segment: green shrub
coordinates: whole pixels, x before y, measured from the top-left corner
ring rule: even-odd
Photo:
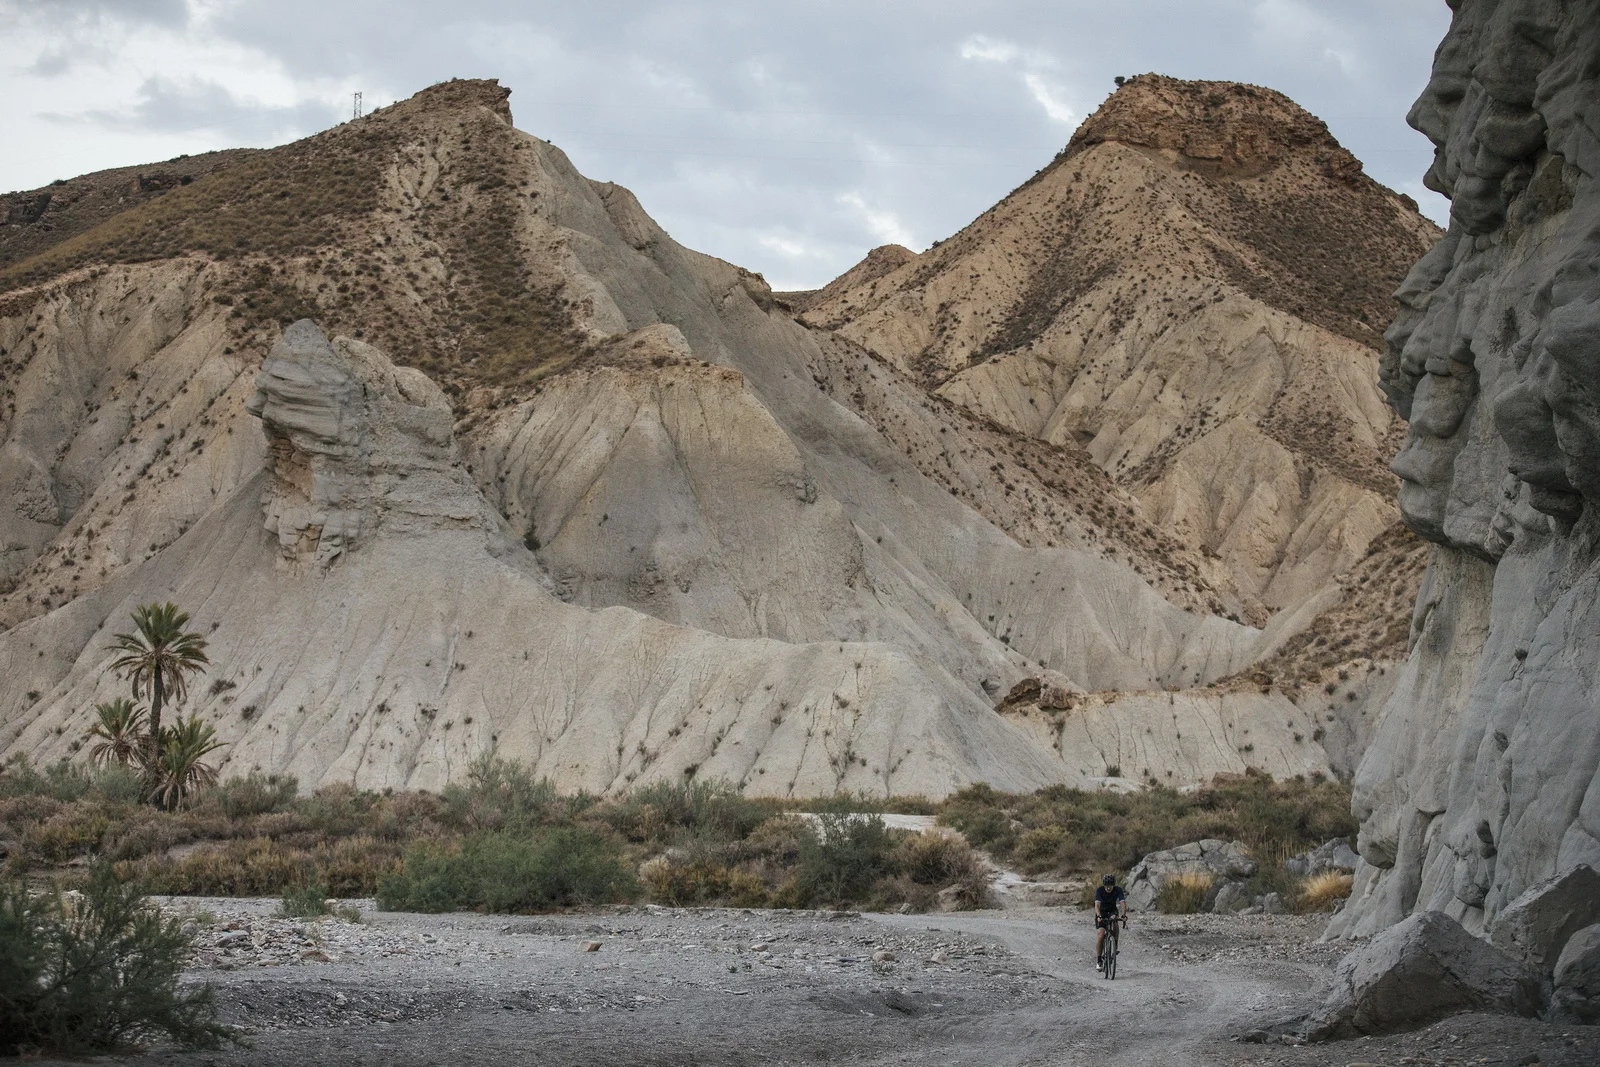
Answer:
[[[199,811],[214,811],[234,820],[283,811],[291,806],[298,795],[298,780],[292,776],[268,775],[252,770],[248,775],[229,779],[202,794],[195,806]]]
[[[814,832],[801,838],[796,884],[801,899],[807,903],[842,904],[868,897],[878,879],[896,874],[893,839],[880,816],[832,812],[819,814]]]
[[[378,904],[386,910],[433,912],[464,910],[523,913],[547,911],[565,907],[611,903],[630,899],[638,888],[614,844],[589,829],[561,827],[529,836],[503,831],[470,835],[457,846],[445,842],[421,841],[406,852],[401,870],[380,882]]]
[[[449,784],[443,791],[441,817],[450,825],[467,830],[491,830],[505,828],[530,828],[558,821],[567,813],[567,804],[549,778],[536,778],[523,765],[487,754],[470,765],[465,784]]]
[[[966,788],[949,799],[940,820],[961,831],[975,846],[989,850],[997,859],[1033,874],[1128,869],[1147,853],[1208,837],[1242,841],[1258,857],[1289,855],[1355,832],[1348,789],[1338,782],[1294,780],[1275,782],[1268,776],[1256,774],[1217,783],[1189,794],[1158,786],[1131,793],[1094,792],[1055,786],[1024,795],[1002,794],[982,784]]]
[[[662,855],[641,866],[640,877],[651,899],[660,904],[676,907],[722,903],[737,907],[765,907],[768,900],[767,887],[759,876],[749,872],[702,860],[680,863]]]
[[[38,796],[69,803],[83,797],[93,787],[93,778],[88,770],[63,760],[47,765],[41,773],[24,755],[17,754],[0,766],[0,798]]]
[[[772,804],[743,797],[732,784],[722,780],[688,780],[655,783],[635,790],[624,797],[597,810],[597,815],[631,841],[663,846],[691,837],[716,840],[741,840],[772,814]]]
[[[70,901],[55,893],[36,893],[14,879],[0,883],[0,1056],[38,1050],[70,1055],[110,1051],[162,1034],[184,1047],[215,1047],[233,1035],[216,1021],[210,986],[180,990],[178,981],[190,949],[179,920],[165,917],[146,905],[138,888],[120,883],[108,867],[96,868],[80,898]]]
[[[315,880],[301,885],[284,888],[281,900],[280,911],[283,916],[305,918],[325,916],[331,913],[326,902],[328,895],[328,888]]]

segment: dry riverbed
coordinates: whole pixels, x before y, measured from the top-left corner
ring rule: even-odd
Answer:
[[[1323,920],[1296,916],[1137,916],[1127,935],[1116,982],[1096,977],[1087,914],[1076,909],[1025,907],[1003,911],[931,915],[873,915],[647,907],[548,917],[388,914],[357,900],[364,921],[276,919],[276,901],[183,899],[166,905],[194,916],[199,952],[190,979],[214,984],[224,1018],[244,1031],[250,1046],[198,1054],[156,1050],[114,1061],[140,1065],[461,1065],[540,1064],[607,1067],[638,1065],[865,1064],[1305,1065],[1474,1063],[1591,1065],[1600,1061],[1600,1028],[1554,1027],[1531,1021],[1462,1016],[1415,1035],[1301,1048],[1245,1044],[1234,1039],[1257,1023],[1305,1008],[1316,998],[1341,950],[1315,942]]]

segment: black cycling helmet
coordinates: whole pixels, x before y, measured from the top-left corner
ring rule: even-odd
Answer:
[[[1103,884],[1108,887],[1116,885],[1116,876],[1113,874],[1106,874],[1103,878]]]

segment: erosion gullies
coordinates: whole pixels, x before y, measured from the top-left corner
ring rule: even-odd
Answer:
[[[859,283],[810,297],[802,319],[840,334],[920,376],[940,394],[1015,430],[1056,444],[1079,444],[1138,501],[1142,516],[1222,564],[1222,603],[1254,622],[1301,602],[1362,557],[1367,545],[1397,520],[1386,462],[1396,421],[1373,382],[1380,333],[1390,314],[1388,293],[1438,232],[1402,198],[1371,181],[1318,121],[1272,91],[1221,82],[1184,82],[1148,74],[1131,80],[1089,118],[1057,160],[959,234],[887,273],[861,266]]]
[[[486,750],[523,761],[564,788],[604,791],[687,774],[729,778],[751,792],[809,796],[841,789],[939,795],[976,779],[1015,789],[1102,776],[1108,757],[1095,737],[1070,747],[1073,766],[944,670],[884,642],[739,640],[669,623],[623,607],[594,610],[558,600],[543,566],[488,503],[457,458],[446,396],[418,371],[398,367],[360,341],[326,339],[305,321],[291,327],[264,362],[246,410],[260,419],[268,443],[266,464],[170,546],[108,585],[0,635],[0,654],[10,675],[39,688],[34,695],[9,694],[7,748],[47,759],[72,753],[86,707],[120,688],[104,671],[106,636],[133,604],[170,596],[212,622],[210,685],[190,703],[229,741],[224,771],[259,767],[314,782],[348,781],[365,788],[438,788]],[[1203,779],[1227,762],[1214,744],[1194,765]],[[1307,749],[1285,771],[1326,770],[1315,749]]]
[[[1595,361],[1600,349],[1600,147],[1594,119],[1600,15],[1593,6],[1514,0],[1498,3],[1462,2],[1409,119],[1438,146],[1425,183],[1452,198],[1451,229],[1407,278],[1382,365],[1384,388],[1410,425],[1405,444],[1392,466],[1401,479],[1400,505],[1408,525],[1436,544],[1413,618],[1413,649],[1354,783],[1363,864],[1350,906],[1335,920],[1334,932],[1362,936],[1422,909],[1440,909],[1481,931],[1526,887],[1578,864],[1600,862],[1600,731],[1595,730],[1595,694],[1600,691],[1600,576],[1595,559],[1599,421]]]
[[[928,384],[926,369],[837,331],[798,324],[757,274],[677,246],[624,188],[585,180],[556,148],[512,128],[504,91],[492,82],[452,82],[301,143],[250,155],[0,269],[0,360],[6,361],[0,473],[7,487],[0,661],[23,683],[0,696],[0,751],[46,758],[72,754],[94,699],[113,695],[102,647],[136,602],[175,599],[208,631],[217,665],[192,708],[218,720],[231,769],[291,771],[304,782],[436,787],[485,750],[525,760],[564,787],[603,790],[687,774],[729,777],[751,792],[801,794],[847,789],[942,794],[978,779],[1009,789],[1101,780],[1109,769],[1178,786],[1255,765],[1276,774],[1327,773],[1348,762],[1364,734],[1344,701],[1332,726],[1296,692],[1250,674],[1264,662],[1344,663],[1378,647],[1359,626],[1311,631],[1325,615],[1299,607],[1258,628],[1224,616],[1251,615],[1235,566],[1204,545],[1157,527],[1139,493],[1069,436],[1053,441]],[[1126,716],[1110,697],[1084,702],[1081,723],[1056,708],[993,705],[1028,679],[1062,692],[1132,693]],[[1364,519],[1333,474],[1312,472],[1306,529]],[[1317,534],[1302,566],[1335,568],[1362,541]],[[881,285],[926,258],[887,252],[855,278]],[[1359,595],[1324,583],[1318,610]]]
[[[134,603],[170,596],[210,621],[211,686],[191,704],[229,741],[225,771],[260,767],[315,782],[348,781],[367,788],[438,788],[485,750],[523,760],[567,789],[615,790],[633,782],[693,773],[731,778],[758,792],[831,793],[838,788],[943,793],[975,777],[1027,787],[1057,776],[1038,750],[942,672],[884,645],[731,640],[620,608],[593,611],[556,600],[534,555],[518,544],[456,460],[448,401],[419,371],[395,367],[360,341],[329,342],[307,321],[290,328],[263,366],[249,409],[260,417],[269,442],[268,463],[171,546],[111,585],[8,631],[0,640],[9,674],[50,690],[31,704],[10,694],[8,748],[46,758],[70,753],[86,707],[120,687],[103,673],[106,634]]]

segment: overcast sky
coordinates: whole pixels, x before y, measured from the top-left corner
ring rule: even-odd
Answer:
[[[577,0],[0,0],[0,190],[29,188],[88,171],[232,146],[272,146],[348,118],[353,90],[362,90],[369,111],[448,77],[497,77],[510,88],[517,127],[560,145],[588,177],[626,184],[679,242],[762,272],[779,289],[822,285],[879,243],[898,242],[918,250],[956,231],[1046,163],[1113,88],[1113,76],[1148,72],[1252,82],[1281,90],[1322,118],[1377,179],[1414,197],[1442,223],[1446,204],[1419,184],[1432,148],[1402,122],[1449,21],[1444,0],[847,0],[736,1]]]

